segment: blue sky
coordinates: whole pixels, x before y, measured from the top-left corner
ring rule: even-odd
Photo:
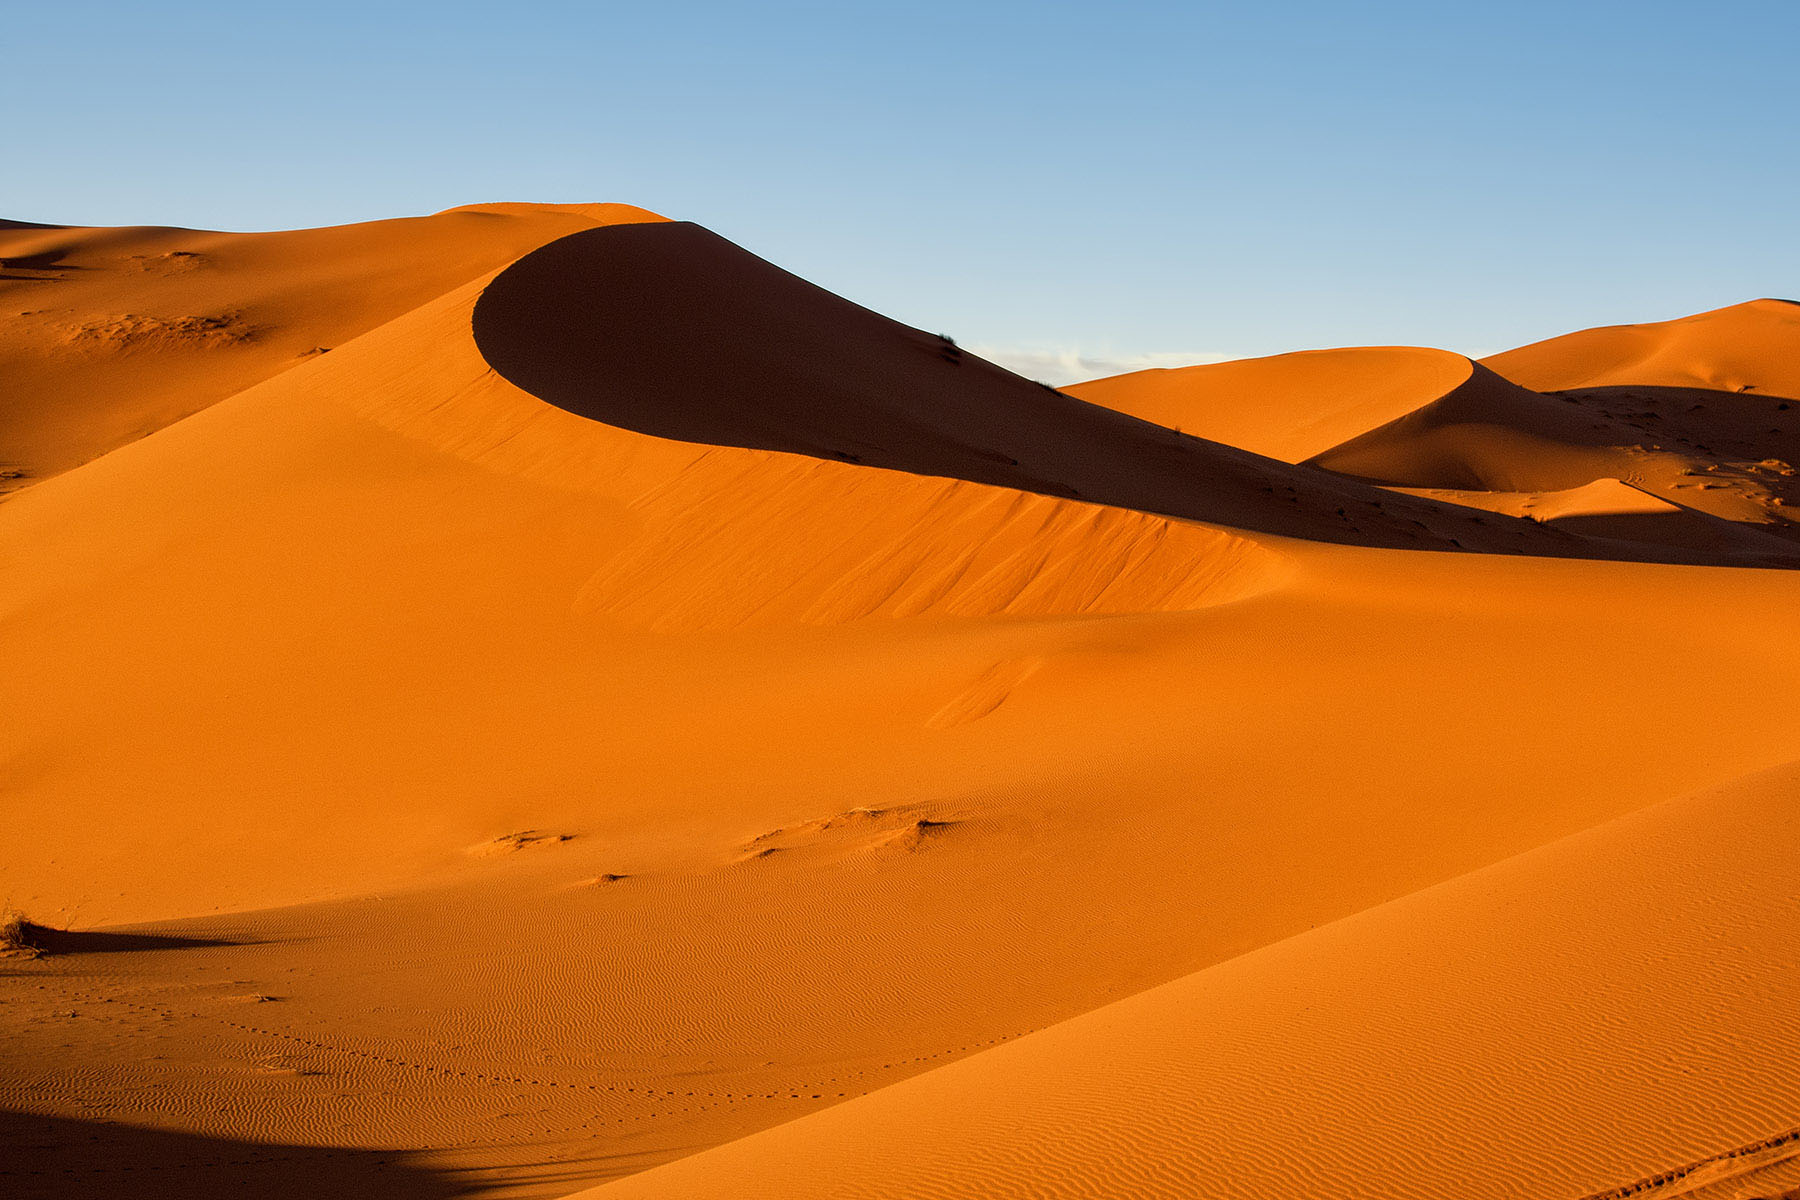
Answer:
[[[415,214],[482,200],[624,200],[707,225],[781,265],[883,312],[1066,377],[1133,365],[1344,344],[1418,343],[1482,353],[1591,324],[1664,318],[1763,295],[1800,294],[1800,137],[1794,121],[1800,2],[1260,3],[639,3],[91,4],[5,5],[0,99],[10,117],[0,165],[0,215],[47,222],[277,228]]]

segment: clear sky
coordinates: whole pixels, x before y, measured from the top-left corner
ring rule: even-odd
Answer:
[[[8,117],[0,154],[0,216],[49,222],[265,229],[411,215],[482,200],[625,201],[704,224],[803,276],[895,317],[1006,355],[1083,361],[1034,373],[1061,379],[1139,364],[1345,344],[1418,343],[1482,353],[1588,325],[1664,318],[1764,295],[1800,294],[1800,0],[1583,2],[1009,3],[528,3],[59,3],[0,5],[0,100]]]

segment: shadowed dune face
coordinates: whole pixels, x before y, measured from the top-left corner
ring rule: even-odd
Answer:
[[[1793,566],[1800,529],[1792,515],[1800,494],[1792,461],[1800,456],[1800,424],[1788,396],[1800,389],[1800,304],[1759,301],[1663,323],[1585,331],[1484,359],[1466,383],[1437,399],[1311,458],[1311,464],[1379,484],[1437,492],[1536,493],[1546,504],[1460,499],[1504,512],[1565,507],[1552,493],[1580,494],[1594,484],[1618,480],[1660,501],[1665,512],[1649,519],[1595,523],[1571,512],[1558,525],[1571,532],[1694,547],[1729,558]]]
[[[482,355],[507,381],[569,412],[638,432],[688,442],[767,450],[993,485],[1309,540],[1400,548],[1466,549],[1570,555],[1583,553],[1578,540],[1503,517],[1479,516],[1195,438],[1027,381],[962,351],[948,340],[894,322],[801,280],[691,223],[607,227],[567,236],[523,258],[488,284],[474,310],[473,333]]]
[[[258,1142],[102,1121],[79,1120],[0,1109],[0,1191],[11,1200],[186,1200],[196,1197],[258,1197],[270,1200],[328,1197],[392,1200],[448,1200],[480,1191],[455,1175],[416,1164],[417,1155],[407,1152]]]
[[[1414,347],[1337,350],[1118,377],[1060,393],[964,353],[948,339],[906,327],[805,282],[692,223],[660,223],[596,227],[547,244],[496,275],[477,299],[471,323],[478,352],[507,381],[565,411],[629,431],[689,443],[770,451],[988,485],[1291,538],[1364,546],[1660,561],[1792,565],[1773,488],[1750,482],[1677,494],[1706,461],[1663,446],[1612,408],[1532,392],[1459,355]],[[1535,494],[1568,491],[1605,478],[1623,479],[1700,518],[1602,523],[1526,521]]]
[[[475,337],[486,359],[508,380],[561,408],[639,432],[682,441],[782,451],[1008,486],[1035,483],[1034,491],[1057,488],[1024,456],[1050,448],[1022,418],[1078,415],[1083,406],[965,353],[948,340],[900,325],[789,275],[696,225],[675,222],[659,230],[563,239],[504,271],[484,292],[474,314]],[[1125,423],[1102,417],[1098,427],[1116,432]]]
[[[1588,331],[1476,362],[1441,351],[1400,348],[1330,350],[1122,376],[1076,385],[1071,392],[1108,407],[1412,496],[1549,522],[1592,547],[1611,545],[1617,557],[1650,557],[1636,547],[1651,545],[1746,565],[1793,566],[1800,532],[1791,515],[1800,503],[1800,418],[1778,389],[1795,385],[1788,364],[1800,357],[1800,305],[1761,301],[1661,324]]]
[[[1522,491],[1557,490],[1581,486],[1608,473],[1617,439],[1610,427],[1597,427],[1566,404],[1512,384],[1481,365],[1472,363],[1469,376],[1451,390],[1386,423],[1312,456],[1310,464],[1380,484],[1430,488]]]

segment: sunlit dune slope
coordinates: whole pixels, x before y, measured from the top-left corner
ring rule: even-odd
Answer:
[[[40,545],[69,560],[0,626],[33,705],[10,731],[18,854],[4,864],[17,901],[85,923],[336,896],[333,901],[138,930],[213,943],[190,950],[47,961],[0,1062],[35,1111],[72,1112],[100,1097],[116,1119],[232,1140],[314,1144],[327,1115],[333,1146],[407,1146],[499,1195],[544,1196],[700,1151],[1447,878],[1671,794],[1800,751],[1778,695],[1800,682],[1791,574],[1300,546],[1231,602],[1157,613],[966,612],[807,626],[797,607],[718,632],[652,628],[578,602],[631,513],[608,498],[613,465],[664,474],[660,453],[785,464],[790,457],[625,439],[499,388],[438,393],[423,391],[362,409],[351,377],[316,381],[303,414],[234,401],[26,494],[0,511],[0,530],[62,496],[61,535]],[[909,537],[891,491],[843,492],[850,476],[913,481],[894,473],[809,463],[815,500],[866,499],[881,537]],[[694,604],[730,601],[742,567],[720,537],[684,557]],[[820,546],[847,526],[790,521],[762,535],[749,504],[736,536]],[[1088,543],[1051,525],[1037,543],[1047,571],[1084,556]],[[115,544],[90,537],[100,511],[127,512]],[[746,468],[733,492],[698,494],[754,501],[759,481]],[[1662,697],[1653,738],[1639,697]],[[165,499],[135,487],[172,477]],[[131,1050],[156,1035],[154,1062]]]
[[[330,354],[0,506],[0,546],[9,561],[37,564],[0,580],[0,616],[37,704],[7,749],[27,759],[85,727],[94,756],[65,762],[110,815],[69,824],[47,809],[27,815],[40,852],[11,877],[21,903],[73,861],[43,853],[53,846],[91,861],[114,916],[277,902],[395,879],[483,834],[511,800],[479,816],[443,802],[448,761],[410,746],[439,745],[473,714],[442,697],[482,695],[481,671],[495,668],[538,693],[549,679],[611,710],[621,679],[661,652],[629,631],[827,625],[871,617],[1065,616],[1200,608],[1265,590],[1284,575],[1283,556],[1218,530],[1043,496],[763,451],[720,449],[648,437],[570,415],[522,393],[490,371],[467,334],[475,283]],[[203,823],[253,778],[270,823],[234,821],[216,830],[228,853],[208,871],[182,872],[140,855],[141,837],[178,857],[219,853],[189,840],[177,812]],[[590,721],[562,703],[527,724],[549,740],[541,767],[564,779],[567,740]],[[166,727],[219,730],[221,721],[241,731],[208,746],[201,771]],[[108,798],[114,784],[151,763],[159,797]],[[124,718],[141,703],[164,714],[153,727]],[[280,871],[264,857],[285,843],[297,849]],[[679,701],[642,703],[681,724]],[[370,737],[383,712],[399,724],[391,737]],[[506,774],[492,784],[502,796],[520,786]],[[447,691],[411,694],[432,677]],[[262,684],[228,682],[248,669]]]
[[[1793,541],[1774,532],[1780,528],[1765,521],[1733,520],[1663,498],[1641,477],[1635,483],[1603,476],[1585,484],[1561,490],[1515,492],[1444,489],[1395,489],[1433,498],[1536,520],[1599,542],[1615,541],[1621,555],[1629,555],[1645,543],[1688,549],[1705,556],[1753,564],[1788,567],[1800,564]],[[1670,492],[1677,495],[1694,484],[1678,480]]]
[[[1597,328],[1555,337],[1485,358],[1482,362],[1496,372],[1530,389],[1549,391],[1633,386],[1694,389],[1800,399],[1800,359],[1794,352],[1800,340],[1800,304],[1789,300],[1761,299],[1668,321]]]
[[[1551,522],[1567,532],[1614,540],[1616,554],[1647,544],[1713,555],[1723,560],[1791,565],[1796,553],[1795,505],[1800,503],[1800,416],[1782,395],[1800,353],[1800,307],[1781,301],[1760,301],[1669,323],[1585,331],[1475,363],[1443,352],[1386,348],[1316,352],[1115,377],[1067,389],[1096,403],[1413,495],[1510,515],[1569,517]],[[1570,508],[1608,479],[1660,501],[1621,520],[1590,521]]]
[[[75,228],[12,223],[0,227],[0,457],[0,490],[48,477],[153,431],[384,323],[559,236],[599,224],[656,218],[625,205],[487,205],[455,209],[429,217],[287,232],[244,234],[168,228]]]
[[[1800,360],[1800,307],[1784,301],[1758,301],[1670,322],[1584,331],[1489,358],[1477,367],[1479,388],[1467,387],[1310,460],[1345,474],[1470,502],[1455,491],[1562,492],[1615,478],[1688,514],[1612,526],[1642,540],[1778,556],[1797,537],[1795,509],[1800,493],[1793,463],[1800,458],[1800,416],[1783,396],[1794,391],[1794,363]],[[1598,527],[1562,522],[1566,528],[1598,534]],[[1485,507],[1519,512],[1505,500]],[[1484,367],[1525,386],[1508,386]],[[1733,523],[1708,525],[1696,515]]]
[[[1791,460],[1800,458],[1800,418],[1791,419],[1780,401],[1651,388],[1544,395],[1510,384],[1479,364],[1471,381],[1443,398],[1312,458],[1311,464],[1383,484],[1440,491],[1560,492],[1617,477],[1671,504],[1746,526],[1774,548],[1773,538],[1795,536],[1791,503],[1800,499]],[[1788,328],[1790,353],[1800,354],[1800,321]],[[1734,544],[1728,536],[1717,543],[1722,549]],[[1645,528],[1646,540],[1664,540]]]
[[[1179,368],[1149,370],[1072,385],[1062,390],[1081,399],[1153,422],[1290,463],[1298,463],[1446,395],[1469,380],[1473,366],[1465,357],[1444,351],[1406,347],[1381,347],[1322,350]]]
[[[1410,348],[1370,348],[1318,351],[1114,377],[1072,387],[1069,391],[1086,399],[1296,463],[1303,462],[1382,485],[1484,491],[1548,491],[1584,485],[1617,461],[1614,430],[1597,431],[1589,417],[1563,402],[1511,384],[1483,366],[1445,351]]]
[[[644,395],[679,345],[641,307],[662,295],[643,276],[659,262],[682,296],[722,263],[718,286],[660,319],[695,319],[688,373],[722,380],[669,419],[724,421],[744,407],[778,435],[813,414],[827,431],[858,421],[880,453],[967,468],[982,429],[1023,439],[1021,464],[1078,472],[1090,490],[1137,488],[1133,449],[1192,469],[1158,477],[1195,509],[1318,512],[1309,471],[1173,436],[922,345],[920,335],[801,284],[691,226],[634,226],[573,236],[239,396],[0,506],[0,552],[34,569],[0,575],[0,616],[32,708],[5,749],[59,798],[20,817],[37,853],[16,869],[17,899],[56,898],[73,878],[116,919],[269,904],[393,884],[497,830],[520,785],[499,760],[470,774],[463,740],[470,723],[532,728],[541,756],[522,774],[570,784],[585,702],[615,715],[626,677],[648,687],[600,744],[657,744],[694,687],[691,665],[665,678],[644,663],[710,659],[644,636],[792,628],[877,619],[1062,618],[1211,609],[1283,589],[1300,542],[1262,545],[1218,529],[1013,489],[788,453],[656,438],[550,406],[498,376],[485,352],[572,407]],[[929,705],[921,721],[954,724],[1001,703],[1020,654],[1007,649]],[[612,245],[630,246],[619,350],[595,350],[594,290],[615,281]],[[789,296],[824,326],[790,317],[723,337],[741,309],[707,306],[752,284],[747,303]],[[248,788],[272,819],[229,822],[197,841],[191,830]],[[918,371],[884,374],[833,346],[839,340]],[[446,806],[471,777],[486,777],[497,802]],[[1250,468],[1292,473],[1293,487],[1235,485]],[[165,735],[168,725],[206,732],[204,756]],[[508,696],[532,717],[472,714]],[[832,417],[848,399],[865,398],[874,415]],[[530,344],[528,315],[563,324]],[[1469,509],[1428,508],[1470,528]],[[298,850],[277,869],[270,856],[291,839]],[[154,728],[129,718],[137,710],[165,714]],[[217,863],[206,871],[172,869],[186,859]],[[521,299],[519,279],[545,285]]]
[[[1800,922],[1789,879],[1800,841],[1800,772],[1790,768],[1651,809],[1253,953],[841,1107],[591,1193],[595,1200],[632,1197],[1253,1196],[1431,1197],[1767,1196],[1800,1183],[1800,1084],[1791,1068],[1800,1050],[1800,979],[1791,968]]]
[[[1386,484],[1433,488],[1511,491],[1549,491],[1581,486],[1610,471],[1614,473],[1625,452],[1617,446],[1622,439],[1613,428],[1602,428],[1572,404],[1513,385],[1481,365],[1472,364],[1470,377],[1450,392],[1365,433],[1316,454],[1308,461],[1333,471]]]

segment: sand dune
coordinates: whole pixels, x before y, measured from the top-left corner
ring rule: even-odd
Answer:
[[[414,223],[358,227],[418,296],[322,355],[260,362],[225,399],[232,344],[146,350],[203,409],[0,502],[0,614],[0,645],[19,704],[0,730],[5,899],[63,934],[51,954],[0,960],[0,1182],[23,1196],[104,1195],[129,1164],[155,1187],[275,1194],[558,1196],[604,1184],[654,1195],[1600,1194],[1666,1175],[1682,1187],[1785,1186],[1790,1128],[1792,771],[1800,743],[1781,698],[1800,684],[1793,572],[1717,564],[1780,565],[1785,541],[1700,488],[1619,468],[1621,418],[1437,351],[1323,352],[1048,391],[812,287],[691,225],[590,226],[639,212],[509,209],[425,219],[458,252],[414,276]],[[1767,467],[1731,494],[1765,512],[1786,477]],[[42,443],[72,464],[97,447],[90,423]],[[91,311],[180,312],[110,296],[96,274]],[[333,278],[375,271],[376,251],[348,250]],[[323,266],[281,259],[242,283]],[[318,294],[292,281],[296,332]],[[67,358],[71,397],[95,377]],[[1680,415],[1700,436],[1713,404]]]
[[[1790,300],[1762,299],[1664,322],[1605,327],[1565,335],[1488,357],[1483,364],[1510,380],[1542,392],[1611,387],[1656,387],[1694,389],[1781,398],[1800,397],[1800,364],[1796,364],[1792,349],[1800,331],[1800,304]]]
[[[1800,306],[1761,301],[1668,323],[1590,331],[1495,356],[1479,364],[1443,352],[1392,348],[1317,352],[1116,377],[1069,389],[1090,401],[1416,496],[1514,516],[1561,510],[1563,497],[1615,479],[1664,503],[1657,520],[1558,521],[1563,530],[1615,540],[1612,553],[1630,555],[1630,544],[1650,544],[1786,565],[1794,552],[1795,459],[1800,458],[1800,421],[1790,421],[1784,374],[1800,341]],[[1729,395],[1708,389],[1751,376],[1768,381],[1769,393],[1739,382]]]
[[[61,472],[156,430],[342,343],[563,234],[605,223],[648,219],[649,214],[623,205],[528,206],[486,205],[451,210],[431,217],[281,233],[239,234],[165,228],[93,229],[10,223],[0,229],[0,384],[6,398],[6,422],[0,436],[0,486],[16,487]]]
[[[1447,395],[1468,382],[1476,369],[1467,358],[1448,352],[1407,346],[1311,351],[1224,363],[1144,371],[1073,385],[1063,390],[1081,399],[1189,433],[1292,463],[1300,463]]]
[[[1133,1196],[1689,1196],[1699,1181],[1745,1187],[1715,1194],[1766,1195],[1800,1184],[1800,1086],[1790,1066],[1800,1051],[1800,985],[1788,963],[1800,926],[1785,880],[1800,842],[1800,771],[1791,769],[1648,810],[1275,945],[838,1108],[588,1194],[594,1197]]]
[[[1632,555],[1634,545],[1651,544],[1687,548],[1701,554],[1733,558],[1742,562],[1791,566],[1795,549],[1782,528],[1765,521],[1737,521],[1663,498],[1641,476],[1635,483],[1604,476],[1581,486],[1560,490],[1523,492],[1446,489],[1395,489],[1419,495],[1541,521],[1587,538],[1617,541],[1621,555]],[[1677,495],[1692,484],[1678,481],[1668,490]]]
[[[896,324],[781,271],[695,225],[672,223],[605,228],[558,240],[507,268],[484,291],[474,314],[475,342],[500,374],[530,393],[580,415],[645,434],[704,444],[771,450],[1007,487],[1286,536],[1369,545],[1576,553],[1579,548],[1521,522],[1494,521],[1287,465],[1088,404],[1012,375],[934,336]]]
[[[1554,490],[1586,484],[1615,460],[1619,430],[1596,427],[1590,414],[1508,382],[1484,366],[1448,352],[1410,348],[1371,348],[1307,352],[1246,361],[1140,373],[1079,385],[1069,390],[1095,403],[1148,416],[1242,446],[1260,446],[1285,461],[1315,465],[1380,484],[1451,490]]]

